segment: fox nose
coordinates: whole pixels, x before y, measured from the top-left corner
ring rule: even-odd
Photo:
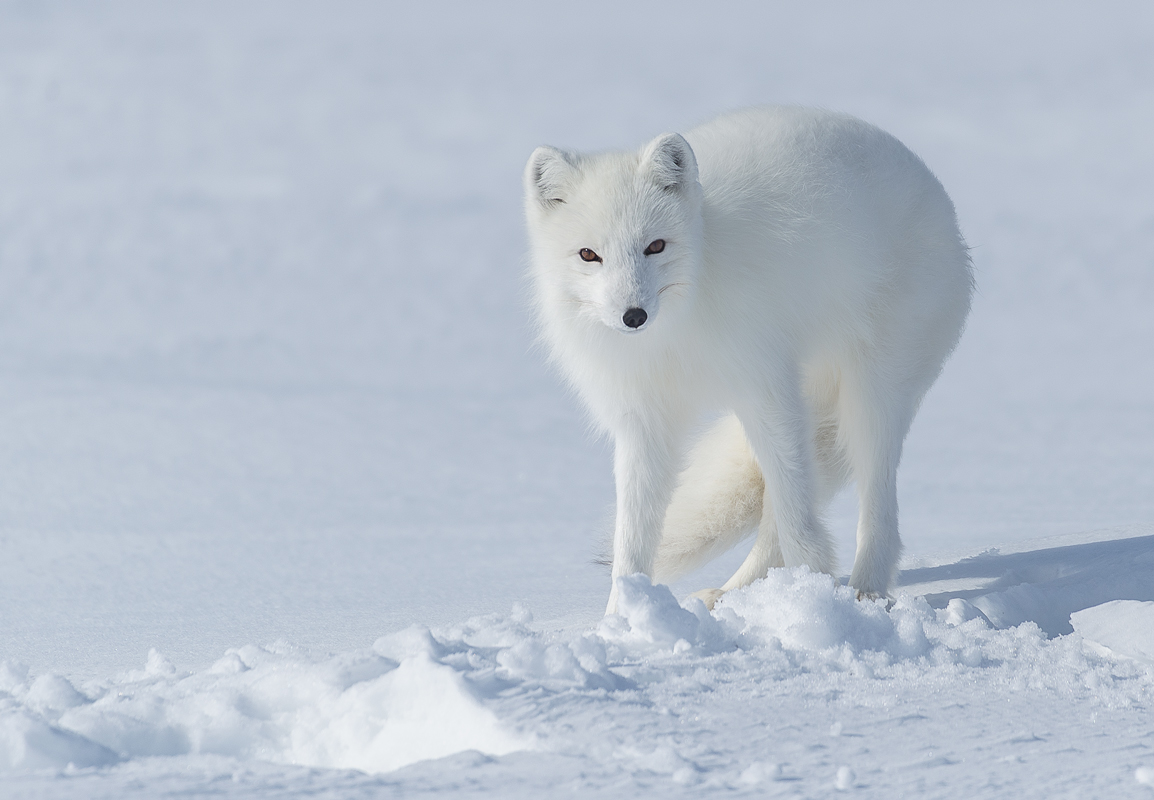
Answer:
[[[640,308],[630,308],[625,311],[623,315],[623,321],[626,326],[633,329],[639,328],[647,321],[647,315],[646,311]]]

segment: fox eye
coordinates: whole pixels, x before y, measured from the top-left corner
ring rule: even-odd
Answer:
[[[588,248],[583,248],[578,252],[583,261],[588,262],[602,262],[602,258],[592,250]]]
[[[666,242],[662,239],[656,239],[648,245],[644,252],[645,255],[650,255],[660,253],[664,250]]]

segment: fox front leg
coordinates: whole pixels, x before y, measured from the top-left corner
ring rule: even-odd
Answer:
[[[614,471],[617,502],[613,549],[612,584],[606,614],[616,613],[618,596],[617,581],[619,577],[640,573],[652,577],[653,563],[661,540],[663,523],[676,480],[677,448],[680,438],[674,425],[668,423],[644,424],[635,421],[618,429],[615,439]]]

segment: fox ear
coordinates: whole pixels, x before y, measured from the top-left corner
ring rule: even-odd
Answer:
[[[549,146],[540,146],[533,152],[527,164],[524,178],[525,190],[527,199],[531,198],[545,208],[550,208],[564,203],[573,167],[573,157],[568,153]]]
[[[661,186],[668,189],[681,188],[697,183],[698,171],[696,158],[689,144],[679,133],[666,133],[649,142],[642,154],[641,163]]]

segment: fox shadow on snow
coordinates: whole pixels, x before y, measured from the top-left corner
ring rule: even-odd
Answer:
[[[997,628],[1009,627],[1031,620],[1051,636],[1067,634],[1073,631],[1069,618],[1071,613],[1114,600],[1154,601],[1154,535],[1051,547],[1029,551],[1005,554],[992,550],[950,564],[901,570],[897,585],[922,595],[933,608],[944,608],[954,597],[966,600],[979,608]]]

